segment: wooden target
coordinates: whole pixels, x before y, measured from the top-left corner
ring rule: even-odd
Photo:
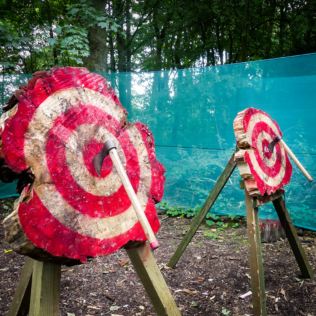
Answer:
[[[144,124],[140,123],[131,124],[127,122],[126,112],[104,78],[83,68],[66,67],[53,69],[49,72],[41,72],[33,78],[18,96],[18,104],[13,108],[3,124],[2,139],[2,152],[8,166],[18,174],[28,169],[34,176],[34,182],[24,188],[22,195],[27,196],[18,203],[18,218],[23,231],[28,239],[37,247],[53,255],[76,259],[83,261],[90,257],[112,253],[130,241],[145,241],[146,237],[119,177],[108,156],[104,160],[100,175],[96,171],[93,164],[93,159],[103,146],[104,142],[110,137],[115,144],[119,155],[125,167],[128,176],[151,226],[155,234],[159,228],[159,222],[156,214],[155,203],[161,200],[164,186],[164,168],[156,159],[152,134]]]
[[[292,172],[292,168],[284,146],[279,142],[282,137],[281,131],[277,123],[266,113],[260,110],[253,108],[249,108],[239,112],[234,121],[234,129],[238,148],[240,149],[235,156],[241,175],[245,180],[245,184],[246,188],[251,195],[269,195],[280,189],[290,181]]]

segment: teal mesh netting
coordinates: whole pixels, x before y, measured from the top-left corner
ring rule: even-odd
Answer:
[[[310,173],[316,178],[316,143],[314,139],[316,132],[316,54],[212,67],[152,72],[111,74],[103,73],[117,92],[122,103],[128,109],[130,121],[141,121],[149,125],[155,137],[157,156],[166,168],[166,184],[164,200],[171,205],[194,207],[202,204],[225,166],[235,147],[234,133],[232,124],[237,113],[247,107],[255,107],[265,111],[278,122],[284,135],[284,139]],[[294,223],[299,226],[316,230],[316,184],[308,182],[293,164],[294,170],[291,182],[286,188],[286,202]],[[245,209],[243,192],[239,186],[240,174],[235,170],[212,210],[220,214],[245,214]],[[26,81],[26,76],[5,76],[1,78],[3,102],[21,82]],[[268,204],[260,210],[260,217],[277,218],[272,205]],[[3,196],[10,193],[7,188],[1,187],[5,190]]]

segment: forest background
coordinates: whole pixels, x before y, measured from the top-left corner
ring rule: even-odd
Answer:
[[[3,73],[32,73],[38,70],[48,69],[56,65],[84,66],[95,71],[118,72],[162,70],[174,68],[201,67],[308,53],[316,52],[316,2],[312,0],[243,0],[239,1],[225,0],[167,0],[163,1],[155,0],[136,1],[128,0],[116,0],[112,1],[102,0],[68,0],[64,1],[48,0],[19,1],[15,0],[0,0],[0,68]]]

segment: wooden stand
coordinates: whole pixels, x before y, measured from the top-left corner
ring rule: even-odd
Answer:
[[[189,230],[184,237],[178,247],[174,254],[169,261],[167,265],[173,269],[177,263],[198,229],[200,225],[201,225],[207,214],[215,202],[220,193],[234,170],[236,166],[234,159],[234,153],[229,160],[224,170],[218,179],[214,187],[210,192],[205,202],[200,211],[194,218],[191,225]]]
[[[249,260],[251,279],[251,284],[253,296],[253,303],[254,315],[259,316],[267,315],[266,308],[266,301],[262,255],[260,231],[258,221],[258,204],[263,204],[258,202],[256,198],[249,196],[245,189],[245,198],[247,214],[247,231],[249,243]],[[214,186],[201,210],[193,220],[189,230],[184,237],[173,255],[167,265],[173,269],[177,263],[209,211],[216,200],[236,166],[233,153],[226,167]],[[309,264],[303,249],[297,236],[296,230],[292,223],[284,202],[282,194],[279,192],[270,197],[266,202],[272,201],[295,257],[300,269],[303,278],[313,278],[313,272]]]
[[[61,271],[61,265],[59,264],[38,261],[28,258],[23,268],[19,282],[9,311],[8,316],[59,316],[59,294]],[[131,261],[158,315],[171,316],[177,316],[181,314],[161,273],[150,248],[147,243],[128,248],[126,250]]]

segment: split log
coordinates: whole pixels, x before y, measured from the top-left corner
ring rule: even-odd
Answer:
[[[12,97],[9,106],[10,114],[3,118],[2,141],[2,152],[5,163],[16,175],[23,176],[24,181],[19,181],[22,192],[13,212],[4,221],[6,237],[16,251],[35,257],[40,249],[54,257],[62,257],[84,261],[91,257],[112,253],[132,241],[145,241],[146,237],[118,175],[109,158],[104,160],[99,176],[93,165],[93,158],[101,149],[105,141],[110,138],[115,144],[128,176],[151,226],[155,234],[160,227],[154,203],[161,201],[164,184],[164,168],[156,159],[153,136],[148,128],[142,123],[129,124],[126,120],[127,113],[103,77],[89,72],[84,68],[65,67],[38,73]]]
[[[245,187],[250,196],[257,197],[274,194],[284,187],[290,180],[292,171],[292,167],[290,163],[286,152],[282,144],[278,141],[283,136],[277,123],[271,119],[269,115],[262,111],[253,108],[249,108],[238,113],[233,123],[237,145],[239,149],[235,155],[235,160],[241,175],[244,180]]]

